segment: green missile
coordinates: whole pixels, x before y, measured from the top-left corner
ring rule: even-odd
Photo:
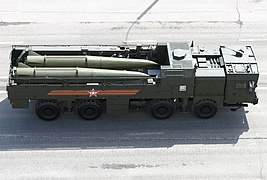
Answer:
[[[26,64],[33,67],[82,67],[110,69],[133,69],[144,68],[154,66],[158,64],[154,62],[149,60],[144,59],[140,59],[118,58],[114,57],[92,56],[44,56],[32,55],[28,55],[26,61],[25,59],[25,64]]]
[[[133,78],[146,78],[144,79],[151,77],[145,73],[133,71],[117,70],[104,69],[86,68],[38,68],[16,67],[18,68],[14,68],[14,73],[16,77],[68,77],[113,77],[128,78],[132,79]]]

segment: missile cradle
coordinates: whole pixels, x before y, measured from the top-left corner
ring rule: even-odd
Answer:
[[[139,59],[121,58],[115,57],[93,56],[82,55],[70,56],[43,56],[38,54],[34,52],[30,52],[23,63],[21,62],[18,63],[18,67],[14,69],[14,73],[13,74],[17,77],[67,77],[108,77],[143,78],[147,78],[150,76],[142,72],[132,71],[127,71],[125,70],[152,67],[157,65],[157,63],[149,60],[143,59]]]

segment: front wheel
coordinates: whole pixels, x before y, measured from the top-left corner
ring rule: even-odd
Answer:
[[[200,118],[206,119],[211,117],[215,115],[217,112],[218,108],[216,102],[211,100],[202,100],[198,102],[193,105],[193,111],[197,117],[198,116]]]

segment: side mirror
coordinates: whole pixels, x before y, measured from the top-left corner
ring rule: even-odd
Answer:
[[[255,81],[249,81],[249,92],[253,92],[255,90],[256,86],[256,85]]]

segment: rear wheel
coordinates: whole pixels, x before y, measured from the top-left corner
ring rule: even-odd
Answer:
[[[160,119],[165,119],[169,117],[173,114],[174,110],[174,103],[168,100],[157,100],[155,101],[151,101],[149,106],[149,110],[150,112],[155,118]]]
[[[55,101],[43,100],[37,102],[35,111],[38,117],[46,121],[50,121],[54,120],[58,118],[61,112],[61,108],[59,103]]]
[[[208,118],[209,118],[213,116],[217,113],[218,108],[216,102],[212,100],[202,100],[198,102],[193,105],[193,110],[196,115],[197,116],[201,118],[207,119]]]
[[[102,106],[101,102],[95,101],[85,101],[78,103],[78,104],[76,108],[76,112],[80,115],[79,116],[82,118],[86,120],[93,120],[99,117],[102,111]]]

